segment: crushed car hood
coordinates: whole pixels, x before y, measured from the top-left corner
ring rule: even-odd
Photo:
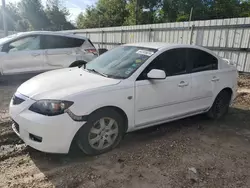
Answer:
[[[25,82],[18,88],[17,92],[23,95],[35,100],[44,99],[62,99],[67,96],[79,93],[88,90],[118,84],[121,80],[108,78],[94,73],[88,72],[80,68],[68,68],[62,69],[46,72],[36,76]]]

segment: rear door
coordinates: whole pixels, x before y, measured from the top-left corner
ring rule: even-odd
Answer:
[[[47,70],[60,68],[69,67],[73,62],[77,60],[77,57],[81,55],[82,52],[81,52],[80,48],[86,40],[82,39],[74,38],[69,37],[53,35],[44,35],[43,38],[43,47],[45,50],[45,54],[46,62],[44,65],[44,69]]]
[[[39,35],[30,35],[32,36],[28,36],[20,38],[5,44],[3,47],[2,51],[7,53],[1,57],[2,70],[4,75],[13,74],[25,73],[38,72],[42,71],[43,67],[44,60],[44,51],[41,47],[41,36]]]
[[[209,53],[205,51],[199,49],[190,48],[188,49],[187,50],[188,62],[189,62],[192,74],[191,73],[192,79],[192,85],[191,94],[193,98],[192,99],[192,105],[189,107],[195,110],[204,110],[208,109],[211,105],[213,101],[214,96],[214,92],[216,88],[216,84],[217,84],[219,80],[218,73],[218,60],[216,57]]]

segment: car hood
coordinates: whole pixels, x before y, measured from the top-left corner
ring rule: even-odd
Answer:
[[[63,99],[68,96],[76,94],[80,92],[97,88],[118,84],[120,80],[108,78],[97,74],[88,72],[80,68],[69,68],[65,69],[61,69],[47,72],[34,77],[29,80],[25,82],[18,88],[17,92],[23,95],[35,100],[46,99]]]

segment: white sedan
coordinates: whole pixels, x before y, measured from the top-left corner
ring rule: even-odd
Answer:
[[[112,149],[120,143],[125,133],[198,114],[207,113],[210,118],[217,119],[225,115],[236,94],[238,73],[235,67],[231,65],[228,60],[219,57],[209,50],[201,47],[190,45],[178,45],[162,43],[138,43],[124,45],[107,52],[80,68],[70,68],[52,71],[38,75],[24,83],[19,87],[10,104],[10,115],[14,122],[12,126],[17,135],[28,145],[41,151],[55,153],[68,153],[72,143],[76,143],[83,152],[89,155],[96,155]]]

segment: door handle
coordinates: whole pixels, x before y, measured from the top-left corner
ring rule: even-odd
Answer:
[[[34,57],[39,56],[42,54],[38,53],[37,53],[30,54]]]
[[[218,77],[214,76],[211,81],[216,82],[220,80]]]
[[[186,81],[182,81],[177,85],[180,87],[184,87],[189,85],[189,83],[184,82]]]

